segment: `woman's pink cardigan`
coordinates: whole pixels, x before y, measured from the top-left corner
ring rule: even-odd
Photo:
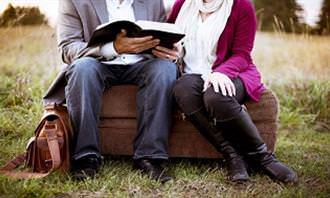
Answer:
[[[217,49],[217,58],[212,68],[214,72],[220,72],[225,74],[232,79],[240,77],[244,84],[247,92],[251,99],[258,102],[265,88],[261,82],[261,77],[260,73],[254,64],[251,56],[251,52],[253,48],[256,31],[256,17],[254,8],[250,0],[234,0],[232,11],[225,28],[219,39]],[[174,5],[168,20],[169,22],[174,23],[185,0],[177,0]]]

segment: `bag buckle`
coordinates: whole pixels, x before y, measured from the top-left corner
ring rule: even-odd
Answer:
[[[52,162],[52,160],[50,159],[46,160],[45,159],[45,164],[46,168],[51,168]]]

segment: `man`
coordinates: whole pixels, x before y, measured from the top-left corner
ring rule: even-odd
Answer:
[[[58,34],[58,43],[62,58],[68,66],[57,78],[44,98],[44,103],[62,103],[65,97],[76,138],[72,159],[72,172],[75,179],[81,180],[95,175],[99,168],[101,160],[99,140],[98,122],[102,95],[104,90],[114,85],[127,84],[136,84],[139,88],[137,95],[137,104],[138,134],[135,140],[133,162],[135,168],[157,180],[165,182],[171,179],[160,165],[160,162],[169,158],[166,149],[168,142],[168,135],[170,124],[172,98],[170,91],[172,84],[175,80],[177,75],[176,65],[170,59],[175,59],[175,53],[171,55],[157,54],[164,59],[138,54],[143,51],[156,47],[160,41],[149,36],[138,38],[127,38],[125,30],[118,34],[115,41],[91,48],[85,47],[96,27],[100,24],[118,20],[142,20],[165,21],[165,13],[162,0],[62,0],[59,5]]]

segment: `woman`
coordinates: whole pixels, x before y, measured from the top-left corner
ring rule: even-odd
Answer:
[[[279,161],[269,152],[256,127],[248,114],[241,106],[248,97],[257,102],[265,88],[261,82],[260,74],[253,62],[251,56],[256,30],[256,17],[251,1],[247,0],[176,0],[168,22],[174,22],[185,31],[184,48],[183,52],[157,47],[154,51],[154,55],[165,58],[174,59],[181,55],[185,64],[183,76],[174,84],[173,93],[179,106],[188,118],[198,129],[224,156],[228,166],[229,178],[233,181],[244,181],[249,179],[244,159],[255,168],[269,175],[272,179],[287,183],[297,183],[297,177],[296,173]],[[209,117],[213,120],[215,124],[210,124]]]

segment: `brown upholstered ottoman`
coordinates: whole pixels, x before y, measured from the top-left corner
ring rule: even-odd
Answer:
[[[99,127],[100,128],[101,150],[103,155],[133,155],[133,143],[136,133],[136,120],[135,97],[137,91],[137,87],[133,85],[123,85],[121,86],[113,86],[110,90],[106,91],[104,95]],[[222,157],[198,132],[189,122],[181,119],[177,112],[173,112],[173,128],[170,134],[169,143],[169,153],[171,157],[215,158]],[[268,146],[269,150],[273,151],[276,139],[277,124],[278,118],[278,103],[276,98],[270,90],[266,90],[263,94],[260,102],[256,103],[252,101],[248,101],[245,105],[253,120],[260,132],[264,140]]]

